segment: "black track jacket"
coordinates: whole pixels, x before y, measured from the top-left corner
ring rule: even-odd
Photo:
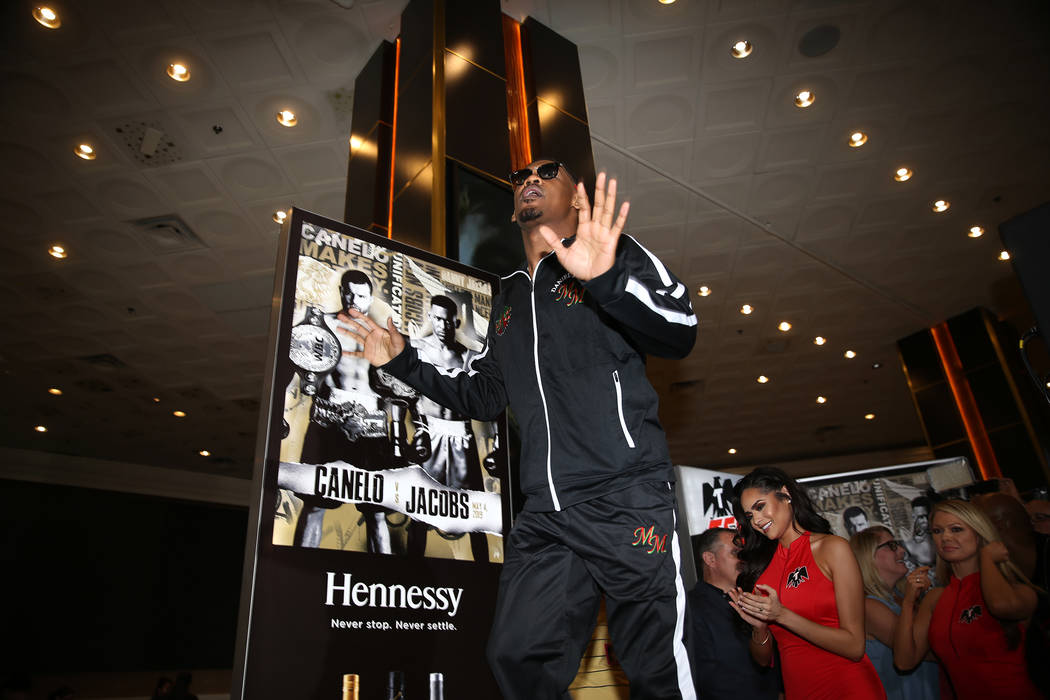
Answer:
[[[658,398],[645,373],[645,354],[674,358],[686,357],[695,343],[697,322],[686,287],[651,253],[630,236],[621,235],[612,269],[583,284],[563,269],[553,252],[538,261],[532,280],[524,268],[504,278],[501,292],[494,299],[484,349],[464,370],[440,368],[421,361],[411,345],[382,368],[441,404],[480,420],[493,420],[510,403],[523,433],[520,476],[526,511],[554,511],[645,481],[674,479],[665,437],[658,419]]]

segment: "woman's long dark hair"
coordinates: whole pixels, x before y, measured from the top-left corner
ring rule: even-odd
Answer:
[[[775,492],[780,500],[790,500],[794,521],[806,531],[826,534],[831,532],[830,523],[816,512],[808,496],[789,475],[776,467],[760,467],[753,470],[735,485],[733,496],[733,508],[737,523],[741,549],[737,556],[741,562],[741,570],[737,583],[744,591],[751,591],[759,577],[769,564],[779,543],[767,538],[764,534],[752,528],[751,520],[747,518],[741,504],[741,494],[745,489],[756,488],[765,493]],[[779,491],[782,487],[786,488],[787,496]]]

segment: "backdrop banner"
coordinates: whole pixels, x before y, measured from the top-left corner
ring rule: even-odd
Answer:
[[[433,683],[443,686],[448,697],[499,697],[484,657],[503,555],[503,535],[510,527],[506,421],[479,422],[432,401],[353,353],[361,349],[349,331],[358,323],[347,313],[353,308],[384,328],[390,319],[425,360],[450,373],[463,372],[483,349],[498,277],[305,211],[293,209],[284,233],[271,334],[271,389],[265,399],[257,492],[250,524],[235,697],[258,699],[427,697]]]

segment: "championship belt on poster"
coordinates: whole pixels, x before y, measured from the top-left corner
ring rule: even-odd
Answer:
[[[342,347],[335,335],[325,324],[322,312],[314,306],[308,306],[303,321],[291,329],[291,340],[289,350],[289,357],[297,369],[302,379],[302,390],[304,394],[311,396],[315,395],[324,376],[335,367],[341,357]]]

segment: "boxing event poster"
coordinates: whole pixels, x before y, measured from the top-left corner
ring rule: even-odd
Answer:
[[[942,460],[800,479],[800,487],[805,488],[817,511],[830,522],[833,533],[848,539],[855,533],[875,525],[887,527],[906,549],[909,568],[917,566],[933,566],[936,556],[930,532],[931,484],[927,469],[946,461]]]
[[[743,475],[715,471],[696,467],[676,466],[677,479],[680,486],[679,509],[687,526],[689,536],[699,535],[711,527],[721,527],[733,529],[737,527],[732,508],[733,485],[741,479]]]
[[[484,654],[503,555],[503,534],[510,528],[506,421],[479,422],[435,402],[352,353],[361,349],[350,331],[357,323],[348,313],[353,308],[384,328],[390,320],[423,359],[451,375],[467,372],[484,345],[498,277],[295,208],[289,218],[271,336],[273,384],[266,415],[266,434],[259,499],[251,515],[256,538],[249,545],[246,592],[251,596],[241,624],[247,627],[233,696],[255,699],[432,697],[430,691],[440,686],[447,697],[499,697]]]

